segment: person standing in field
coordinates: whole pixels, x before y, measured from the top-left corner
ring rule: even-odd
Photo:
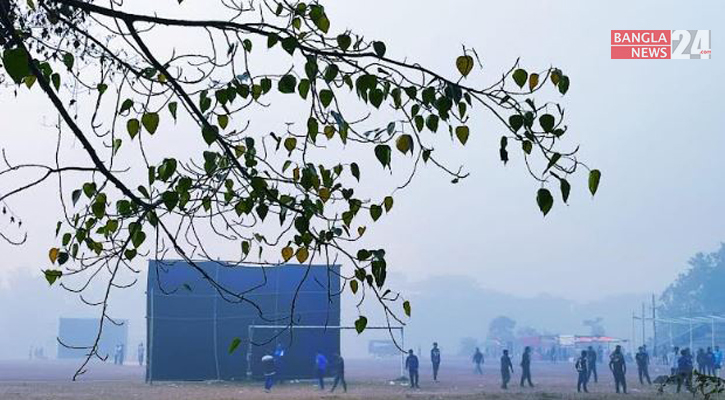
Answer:
[[[142,341],[141,343],[139,343],[137,351],[137,358],[139,366],[142,366],[144,361],[145,351],[144,345]]]
[[[481,375],[483,374],[482,368],[481,368],[484,361],[484,357],[483,354],[477,346],[474,354],[473,357],[473,362],[475,365],[475,373]]]
[[[635,357],[638,369],[638,375],[640,384],[644,384],[645,378],[647,382],[651,386],[651,381],[648,370],[650,361],[649,356],[644,347],[640,346],[637,353]]]
[[[531,363],[531,348],[528,346],[526,346],[523,353],[520,365],[522,369],[522,373],[520,381],[520,385],[522,388],[527,380],[529,387],[534,387],[531,378],[531,369],[530,371]]]
[[[706,364],[705,353],[703,349],[699,348],[696,354],[696,360],[699,374],[705,374]]]
[[[265,379],[265,391],[270,392],[272,387],[274,383],[274,377],[276,373],[276,370],[274,358],[272,355],[264,355],[261,360],[262,365],[262,369]]]
[[[588,393],[587,384],[589,377],[589,351],[585,350],[582,350],[581,355],[577,360],[575,364],[575,368],[578,373],[577,392],[581,392],[583,388],[584,393]]]
[[[341,355],[335,354],[333,361],[333,366],[335,374],[334,382],[330,392],[333,393],[337,387],[338,383],[342,384],[343,391],[346,393],[347,391],[347,387],[345,379],[345,371],[344,360]]]
[[[434,342],[430,354],[433,370],[433,380],[437,382],[438,373],[440,365],[441,359],[441,354],[437,342]]]
[[[511,378],[511,374],[515,371],[514,370],[509,354],[508,350],[503,350],[503,354],[500,360],[500,365],[502,382],[501,389],[508,389],[508,384]]]
[[[677,376],[679,372],[679,366],[678,362],[680,357],[681,357],[681,353],[679,347],[675,346],[673,349],[673,352],[670,358],[670,368],[671,376]]]
[[[411,388],[419,388],[418,382],[419,378],[418,370],[419,368],[419,362],[418,357],[414,354],[413,349],[408,350],[408,355],[405,362],[405,369],[409,371],[410,385]]]
[[[324,384],[324,380],[328,362],[327,358],[322,353],[321,351],[318,351],[315,358],[316,374],[318,379],[319,385],[320,390],[324,390],[325,386]]]
[[[714,355],[714,375],[718,377],[720,376],[720,369],[722,368],[723,358],[723,354],[722,350],[720,350],[719,346],[715,346],[714,352],[713,357]]]
[[[609,368],[612,372],[614,376],[615,383],[616,393],[620,393],[620,386],[624,394],[628,393],[627,392],[626,377],[626,364],[624,356],[620,345],[616,345],[614,352],[610,356]]]
[[[593,374],[595,384],[598,382],[597,368],[598,354],[592,346],[588,346],[587,353],[587,374],[588,372],[587,380],[588,382]]]
[[[715,362],[714,358],[714,354],[711,347],[707,347],[705,355],[706,367],[706,371],[707,375],[711,376],[715,376],[714,370],[714,366]]]
[[[285,351],[283,345],[280,343],[278,343],[272,355],[274,359],[276,372],[276,381],[283,384],[284,374],[284,359]]]
[[[677,360],[678,365],[677,374],[677,393],[680,393],[682,384],[685,383],[686,389],[692,392],[692,378],[694,367],[693,360],[689,349],[682,349],[679,357]]]

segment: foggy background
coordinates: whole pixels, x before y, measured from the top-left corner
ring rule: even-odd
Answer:
[[[719,53],[725,10],[723,2],[644,1],[640,2],[523,1],[487,2],[476,0],[448,2],[414,0],[396,1],[369,0],[362,2],[325,2],[334,32],[347,28],[386,41],[390,57],[407,58],[452,76],[462,43],[477,50],[485,67],[478,84],[495,80],[521,56],[521,67],[535,70],[558,65],[571,79],[571,89],[562,102],[567,110],[569,145],[581,144],[580,159],[603,172],[602,185],[595,199],[589,197],[584,173],[574,180],[570,206],[563,206],[557,197],[553,211],[543,219],[535,203],[536,185],[526,174],[521,157],[516,154],[505,168],[497,158],[501,126],[479,108],[471,124],[471,136],[465,149],[454,145],[437,150],[455,164],[463,164],[472,175],[456,186],[435,169],[422,169],[412,186],[396,196],[393,212],[366,232],[366,241],[386,247],[392,286],[403,292],[413,305],[413,319],[406,333],[411,345],[427,347],[436,339],[445,351],[457,352],[461,337],[485,339],[490,319],[503,314],[517,320],[517,328],[528,326],[542,333],[589,334],[583,320],[602,316],[608,335],[631,337],[631,312],[664,288],[686,269],[688,259],[699,251],[714,250],[725,237],[722,172],[725,168],[721,97],[725,86],[720,76],[725,66]],[[8,201],[28,232],[28,243],[19,249],[0,243],[0,344],[0,358],[26,358],[31,346],[44,346],[46,354],[54,355],[58,317],[94,317],[95,311],[83,306],[76,297],[56,287],[49,289],[39,270],[47,267],[47,251],[54,243],[55,223],[58,219],[57,185],[51,183]],[[54,116],[45,98],[25,93],[16,99],[8,89],[0,91],[3,144],[14,161],[46,160],[55,143]],[[610,60],[609,34],[611,29],[711,29],[712,60]],[[137,260],[142,273],[134,289],[114,292],[112,315],[130,320],[129,350],[145,337],[145,260]],[[350,298],[343,303],[343,319],[350,324],[357,316]],[[186,0],[184,10],[203,9],[204,0]],[[383,174],[374,163],[368,163],[368,175]],[[158,150],[174,138],[158,138]]]

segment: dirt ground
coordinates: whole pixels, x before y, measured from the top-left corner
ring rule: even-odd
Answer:
[[[424,363],[421,369],[421,389],[414,390],[390,380],[400,376],[397,360],[346,360],[348,394],[321,392],[312,381],[285,383],[274,387],[272,393],[264,393],[261,382],[156,382],[151,385],[144,383],[144,368],[137,366],[117,366],[105,364],[93,364],[79,382],[69,381],[77,363],[53,361],[0,361],[0,400],[221,400],[244,399],[395,399],[403,398],[420,399],[542,399],[614,399],[624,396],[614,394],[613,380],[605,365],[600,364],[601,376],[598,384],[590,383],[590,394],[576,394],[576,374],[571,363],[534,363],[532,367],[535,388],[519,388],[517,379],[519,375],[517,370],[508,391],[501,390],[498,372],[494,365],[485,365],[483,376],[475,375],[469,359],[444,360],[438,382],[432,382],[430,367]],[[639,385],[635,369],[628,370],[629,398],[643,399],[657,396],[656,386]],[[674,395],[670,389],[662,397],[670,399],[692,399],[691,394]],[[665,372],[665,367],[655,366],[651,372],[652,377]]]

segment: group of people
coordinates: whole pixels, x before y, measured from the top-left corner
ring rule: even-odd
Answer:
[[[419,388],[419,360],[411,348],[405,361],[405,368],[409,375],[410,388]],[[522,356],[520,365],[522,369],[520,384],[523,388],[527,383],[529,387],[534,387],[531,376],[531,347],[526,347]],[[511,379],[511,375],[514,371],[513,364],[510,358],[508,350],[504,350],[501,359],[501,366],[502,388],[506,390]],[[434,342],[430,354],[430,359],[432,364],[433,376],[433,380],[437,382],[441,361],[441,352],[438,344]],[[484,355],[477,347],[472,359],[475,366],[475,373],[479,374],[483,374],[482,365],[484,362]]]
[[[683,386],[692,391],[692,379],[696,362],[698,373],[702,374],[718,376],[723,363],[723,353],[717,345],[715,348],[699,349],[694,358],[688,348],[682,349],[675,347],[672,356],[668,358],[671,366],[671,375],[668,380],[677,382],[678,394]],[[325,379],[330,368],[335,379],[330,391],[334,392],[338,385],[342,386],[343,391],[347,392],[344,361],[341,355],[335,354],[330,362],[322,352],[318,351],[314,357],[315,373],[320,390],[325,390]],[[589,381],[598,382],[597,364],[601,361],[602,353],[591,346],[581,352],[574,364],[577,375],[577,392],[588,392]],[[613,375],[616,393],[627,393],[627,358],[619,344],[609,356],[608,367]],[[262,366],[265,377],[265,390],[270,391],[281,368],[284,350],[279,344],[274,353],[262,357]],[[650,359],[646,346],[640,346],[634,358],[637,365],[639,384],[653,384],[649,373]],[[405,368],[408,373],[410,388],[419,388],[419,374],[420,362],[418,357],[411,348],[405,360]],[[522,353],[520,362],[521,374],[519,385],[533,387],[531,368],[532,350],[528,345]],[[515,369],[508,350],[503,350],[500,360],[501,388],[507,389]],[[441,351],[437,343],[433,343],[430,353],[433,375],[433,380],[437,382],[441,363]],[[483,374],[482,366],[484,362],[484,355],[477,347],[472,358],[475,374]]]
[[[345,365],[343,357],[339,354],[334,354],[331,363],[328,359],[320,350],[315,354],[314,361],[315,376],[318,381],[318,386],[320,390],[325,390],[325,378],[328,374],[328,370],[331,369],[334,379],[330,392],[334,392],[340,384],[344,392],[347,392],[347,384],[345,380]],[[273,354],[264,355],[261,359],[263,373],[265,377],[265,391],[270,392],[276,381],[281,381],[281,377],[280,379],[285,351],[281,344],[278,344]]]
[[[114,364],[119,365],[124,365],[126,357],[126,348],[124,344],[117,344],[114,349],[113,358]],[[138,365],[141,366],[143,365],[146,351],[143,343],[141,341],[137,348],[137,357]]]
[[[706,350],[699,348],[694,358],[689,348],[680,349],[679,347],[674,347],[672,354],[669,358],[671,374],[669,381],[676,381],[677,385],[677,392],[679,393],[683,385],[689,390],[693,391],[692,380],[695,369],[695,362],[697,365],[697,372],[702,375],[719,376],[723,361],[723,353],[717,345],[713,350],[710,346]]]

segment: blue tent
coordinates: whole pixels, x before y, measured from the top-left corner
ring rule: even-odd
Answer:
[[[340,335],[338,329],[263,329],[254,326],[286,326],[292,323],[297,326],[340,326],[340,285],[339,266],[314,265],[246,266],[221,262],[205,261],[192,264],[181,261],[150,261],[147,294],[147,380],[232,380],[261,375],[260,360],[263,355],[272,353],[279,344],[285,349],[285,355],[279,364],[280,374],[287,379],[313,377],[315,351],[321,351],[329,357],[340,351]],[[241,341],[234,352],[230,353],[230,348],[237,338]]]

